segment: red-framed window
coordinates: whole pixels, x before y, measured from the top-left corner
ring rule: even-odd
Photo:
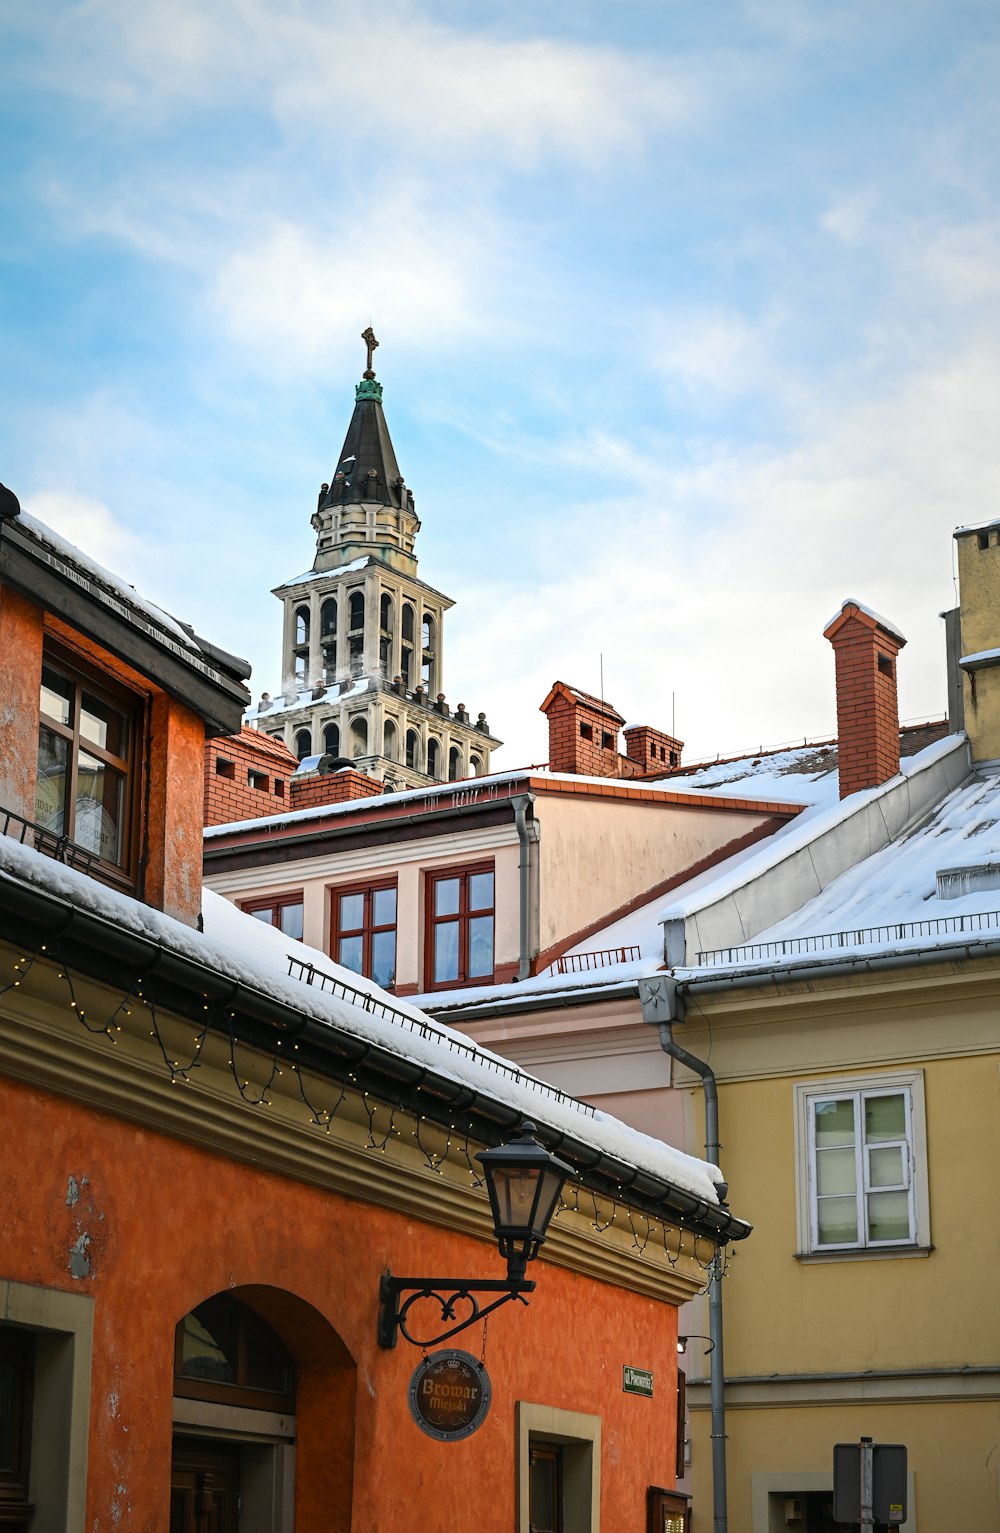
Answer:
[[[394,880],[378,884],[332,890],[331,955],[339,964],[374,981],[386,989],[392,989],[395,983],[396,968],[397,886]]]
[[[240,908],[246,913],[261,921],[278,929],[285,935],[296,940],[303,940],[303,895],[300,891],[244,902]]]
[[[492,982],[494,969],[495,905],[495,876],[492,862],[428,874],[427,879],[427,920],[426,983],[429,990]]]

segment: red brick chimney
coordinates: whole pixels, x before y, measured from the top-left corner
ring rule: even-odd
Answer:
[[[204,823],[208,826],[283,813],[291,807],[291,780],[299,761],[283,743],[260,731],[244,726],[238,736],[212,738],[205,743]]]
[[[622,773],[618,745],[618,736],[624,720],[610,705],[592,695],[557,681],[539,709],[547,715],[549,726],[549,768],[555,772],[590,776],[617,777]]]
[[[835,652],[840,797],[885,782],[898,773],[900,761],[896,666],[896,656],[907,640],[887,622],[858,601],[849,598],[823,631]]]
[[[650,726],[635,725],[624,729],[627,757],[639,767],[644,775],[651,776],[668,772],[681,764],[683,741]]]

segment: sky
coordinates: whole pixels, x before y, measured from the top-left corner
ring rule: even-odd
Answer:
[[[821,630],[849,595],[885,614],[910,640],[899,661],[901,717],[916,720],[945,712],[943,610],[955,604],[953,528],[1000,516],[1000,12],[992,0],[547,0],[283,0],[7,0],[0,19],[0,477],[30,510],[210,639],[253,662],[253,691],[280,689],[280,607],[270,588],[310,566],[317,488],[333,474],[366,357],[359,333],[371,322],[381,342],[375,361],[399,465],[416,498],[420,576],[457,602],[447,620],[444,689],[506,741],[497,769],[545,761],[548,736],[538,707],[556,678],[604,695],[629,722],[677,729],[689,760],[834,734],[833,656]]]

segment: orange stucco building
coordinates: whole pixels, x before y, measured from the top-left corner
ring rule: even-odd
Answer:
[[[38,1533],[214,1533],[438,1528],[616,1530],[685,1515],[673,1498],[677,1429],[676,1307],[702,1288],[717,1250],[749,1229],[728,1210],[718,1170],[612,1120],[436,1024],[415,1008],[199,887],[204,740],[239,733],[246,667],[177,623],[18,509],[12,497],[0,504],[0,665],[7,707],[0,743],[0,1501],[3,1526]],[[527,1268],[535,1290],[454,1337],[442,1334],[473,1312],[466,1298],[448,1319],[432,1297],[417,1301],[408,1333],[486,1366],[493,1403],[471,1435],[443,1442],[418,1426],[407,1393],[422,1348],[377,1335],[380,1285],[385,1273],[454,1282],[504,1279],[477,1154],[507,1142],[530,1119],[545,1163],[557,1155],[567,1175],[540,1257]]]

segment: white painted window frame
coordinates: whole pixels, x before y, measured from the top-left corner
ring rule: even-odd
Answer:
[[[795,1150],[797,1193],[797,1233],[799,1254],[813,1258],[888,1255],[930,1249],[926,1127],[923,1071],[918,1069],[870,1074],[853,1074],[795,1082]],[[866,1096],[903,1093],[907,1112],[906,1152],[911,1235],[901,1241],[872,1241],[867,1238],[867,1196],[869,1188],[868,1161],[860,1116],[856,1113],[858,1131],[856,1143],[859,1234],[858,1241],[822,1245],[818,1243],[813,1103],[820,1099],[853,1097],[860,1107]]]

